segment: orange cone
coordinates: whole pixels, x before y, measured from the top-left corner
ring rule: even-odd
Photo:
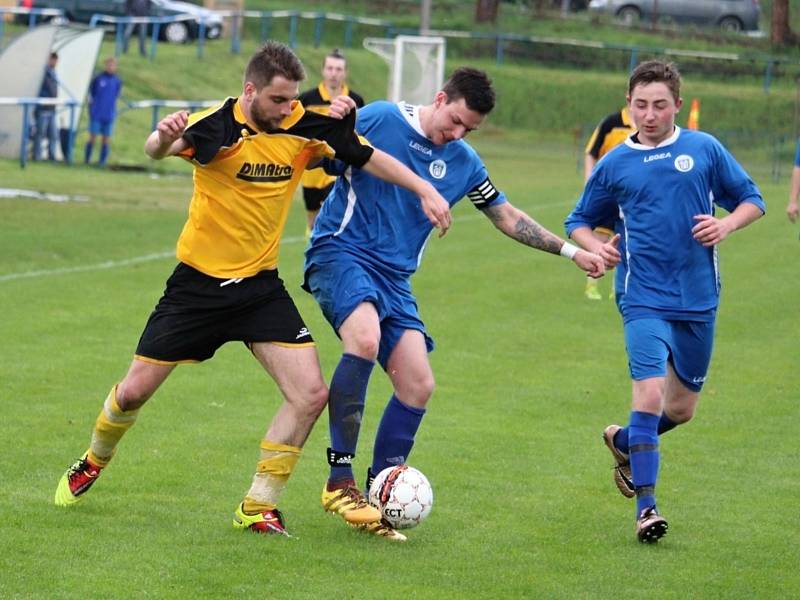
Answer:
[[[687,123],[687,129],[695,130],[699,129],[700,103],[698,99],[692,99],[688,118]]]

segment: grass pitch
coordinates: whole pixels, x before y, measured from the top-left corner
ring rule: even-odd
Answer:
[[[619,318],[612,301],[586,302],[581,273],[566,260],[527,249],[503,237],[465,200],[454,210],[454,229],[443,239],[432,239],[414,284],[423,316],[438,346],[431,358],[438,384],[410,462],[430,477],[435,495],[433,513],[401,546],[354,532],[319,507],[319,494],[326,476],[327,415],[316,426],[281,504],[295,539],[271,539],[234,532],[231,513],[248,487],[263,433],[278,404],[277,389],[240,344],[229,344],[205,364],[180,367],[144,409],[113,462],[82,504],[67,510],[52,505],[56,483],[68,464],[86,448],[94,419],[110,386],[124,375],[142,327],[175,263],[170,254],[184,220],[192,181],[175,158],[159,176],[36,164],[21,172],[14,161],[0,162],[2,186],[87,196],[85,203],[0,198],[0,464],[3,480],[0,498],[0,598],[465,598],[783,598],[797,594],[798,482],[797,268],[798,238],[783,212],[789,182],[769,183],[767,163],[746,164],[762,187],[771,213],[720,247],[724,285],[714,360],[695,421],[665,436],[658,502],[670,522],[670,534],[653,548],[635,542],[632,503],[618,494],[611,481],[611,459],[599,436],[607,423],[627,421],[630,391]],[[570,146],[493,132],[475,137],[495,182],[518,205],[558,234],[582,183]],[[298,201],[289,218],[280,271],[316,338],[327,379],[338,360],[339,344],[310,297],[299,289],[304,211]],[[360,478],[368,463],[374,429],[391,389],[378,369],[371,383],[356,469]]]

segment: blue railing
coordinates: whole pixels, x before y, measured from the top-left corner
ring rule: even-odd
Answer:
[[[22,106],[22,114],[20,150],[19,160],[22,168],[26,166],[28,155],[28,148],[33,117],[31,115],[35,106],[66,106],[69,110],[69,123],[64,157],[65,163],[72,164],[74,144],[74,137],[77,126],[76,117],[76,111],[79,106],[77,101],[69,99],[18,97],[0,97],[0,105],[9,106]]]

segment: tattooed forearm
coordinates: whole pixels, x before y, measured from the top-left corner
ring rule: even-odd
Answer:
[[[533,220],[526,216],[521,216],[516,223],[512,237],[519,242],[544,251],[558,255],[563,244],[561,240]]]
[[[528,246],[558,255],[564,242],[536,222],[523,212],[504,204],[496,207],[490,206],[483,210],[484,214],[493,222],[496,227],[515,240]]]

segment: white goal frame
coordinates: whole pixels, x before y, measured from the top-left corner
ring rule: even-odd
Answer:
[[[390,69],[387,99],[393,102],[403,100],[411,104],[426,104],[430,103],[435,92],[442,88],[444,81],[446,46],[445,38],[438,36],[421,36],[399,35],[394,38],[365,38],[363,44],[365,48],[381,56],[389,65]],[[430,78],[423,75],[421,84],[413,89],[409,89],[403,79],[404,58],[408,49],[415,45],[433,46],[432,85],[425,81]]]

